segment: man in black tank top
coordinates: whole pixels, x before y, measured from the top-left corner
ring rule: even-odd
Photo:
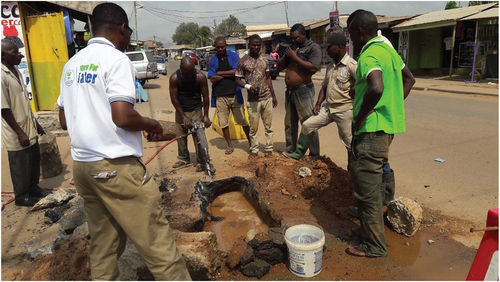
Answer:
[[[200,121],[204,122],[206,128],[210,127],[211,122],[208,116],[209,112],[209,100],[207,78],[203,73],[195,69],[194,63],[190,57],[184,57],[181,61],[179,70],[172,74],[169,81],[169,90],[172,103],[176,110],[175,119],[176,123],[180,124],[184,133],[188,133],[188,129],[192,127],[192,121]],[[179,161],[174,164],[174,168],[186,165],[190,163],[190,159],[187,142],[187,137],[178,140],[178,157]],[[197,136],[193,135],[197,159],[197,171],[200,172],[205,170],[206,161],[201,154],[201,148],[198,148],[196,137]]]

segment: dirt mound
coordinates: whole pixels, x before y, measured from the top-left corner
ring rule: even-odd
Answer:
[[[62,246],[51,255],[46,255],[38,256],[28,271],[25,272],[20,279],[22,281],[74,281],[91,280],[89,256],[89,251],[90,245],[88,240],[84,238],[72,240]]]
[[[345,170],[339,167],[329,158],[320,158],[306,157],[299,161],[292,160],[279,155],[270,158],[260,157],[243,161],[236,166],[248,171],[252,176],[246,178],[252,182],[258,191],[261,204],[269,206],[271,212],[281,210],[281,214],[273,216],[274,219],[284,219],[286,210],[293,206],[295,210],[298,203],[304,201],[308,203],[307,209],[313,206],[332,213],[336,213],[339,207],[346,207],[355,203],[352,192],[352,181],[349,173]],[[311,169],[311,176],[303,178],[299,176],[299,170],[302,166]],[[300,216],[297,211],[293,211],[295,215]]]

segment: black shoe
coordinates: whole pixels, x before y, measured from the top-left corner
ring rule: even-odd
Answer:
[[[30,195],[34,197],[41,198],[45,197],[51,193],[49,192],[44,190],[37,186],[35,188],[31,188],[33,189],[29,192]]]
[[[356,218],[359,218],[359,212],[357,207],[353,206],[349,206],[348,209],[348,213],[352,216]]]
[[[15,199],[15,205],[18,206],[28,206],[30,207],[35,205],[35,204],[40,200],[36,198],[31,196],[24,196],[24,197],[17,199]]]

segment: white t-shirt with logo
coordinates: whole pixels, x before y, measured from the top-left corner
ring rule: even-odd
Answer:
[[[90,39],[88,46],[71,58],[64,67],[61,80],[61,90],[57,103],[61,109],[64,109],[68,132],[71,140],[71,153],[74,161],[89,162],[98,161],[104,159],[113,159],[128,156],[142,157],[142,137],[140,131],[134,132],[124,130],[116,126],[112,119],[111,102],[127,102],[135,106],[136,99],[135,92],[135,81],[133,65],[125,54],[117,49],[109,40],[101,37]]]

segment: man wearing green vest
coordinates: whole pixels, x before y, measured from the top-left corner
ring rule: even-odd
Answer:
[[[383,165],[388,162],[389,148],[395,133],[406,132],[405,119],[404,99],[408,96],[415,81],[412,74],[395,50],[384,42],[381,37],[377,36],[378,24],[375,15],[368,11],[361,11],[354,18],[348,29],[355,48],[361,48],[356,75],[355,96],[353,106],[353,139],[351,145],[351,158],[350,171],[353,181],[355,197],[358,201],[361,228],[352,230],[361,237],[363,243],[358,246],[349,246],[346,252],[351,255],[363,257],[387,257],[386,240],[384,230],[383,207],[383,201],[379,186],[381,181],[383,170]]]

